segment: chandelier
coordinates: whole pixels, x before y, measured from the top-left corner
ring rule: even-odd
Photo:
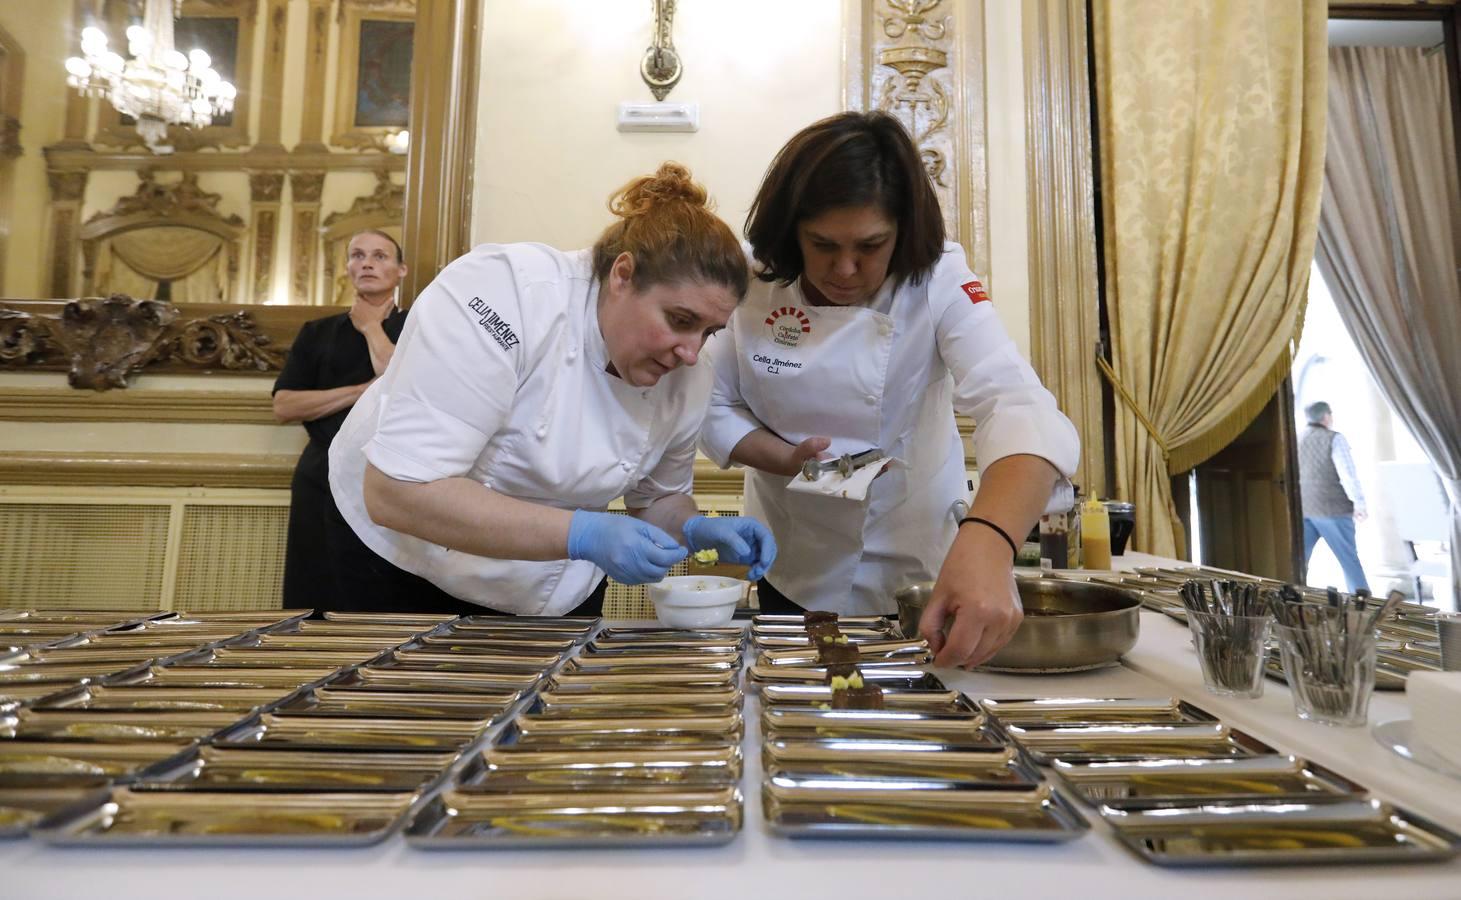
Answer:
[[[168,124],[197,128],[209,126],[215,117],[231,112],[237,90],[211,67],[211,57],[201,49],[192,49],[186,56],[174,47],[174,19],[181,7],[181,0],[145,0],[143,22],[126,28],[129,60],[109,48],[107,35],[96,27],[86,27],[81,34],[82,56],[66,59],[67,83],[86,97],[105,97],[121,113],[135,119],[138,134],[153,153],[169,153],[173,148],[164,144]]]

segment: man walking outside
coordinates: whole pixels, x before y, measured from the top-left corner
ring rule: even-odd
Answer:
[[[1331,429],[1333,418],[1329,404],[1321,401],[1305,407],[1308,427],[1299,444],[1300,489],[1304,529],[1304,558],[1306,568],[1316,543],[1323,538],[1341,564],[1349,593],[1369,587],[1357,553],[1354,522],[1367,518],[1364,498],[1348,442],[1342,434]]]

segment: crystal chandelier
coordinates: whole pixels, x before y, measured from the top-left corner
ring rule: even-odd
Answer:
[[[173,149],[163,143],[169,123],[196,129],[210,125],[214,117],[231,112],[237,89],[212,68],[210,56],[201,49],[192,49],[186,56],[174,47],[174,17],[180,11],[182,0],[145,0],[143,22],[126,29],[130,60],[109,49],[107,35],[95,26],[83,29],[81,37],[82,56],[66,59],[67,83],[86,97],[105,97],[121,113],[135,119],[138,133],[153,153],[169,153]]]

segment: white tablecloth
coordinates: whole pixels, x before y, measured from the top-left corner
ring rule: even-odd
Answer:
[[[947,842],[793,841],[771,837],[762,824],[759,790],[758,705],[748,698],[744,833],[721,848],[677,850],[418,851],[398,838],[361,850],[248,850],[56,848],[30,840],[0,842],[0,899],[105,897],[109,900],[155,900],[162,897],[217,898],[559,898],[566,900],[646,900],[650,898],[950,898],[1224,898],[1442,900],[1461,899],[1461,861],[1430,865],[1174,870],[1151,866],[1118,845],[1093,812],[1083,807],[1094,826],[1089,834],[1064,845]],[[1185,628],[1162,615],[1143,612],[1141,640],[1122,666],[1091,673],[1038,677],[939,672],[948,682],[974,696],[1181,696],[1287,752],[1304,755],[1370,787],[1376,793],[1461,832],[1461,783],[1401,759],[1377,744],[1366,729],[1334,729],[1297,720],[1286,688],[1272,680],[1260,700],[1228,700],[1205,693]],[[1370,709],[1371,723],[1408,715],[1402,693],[1376,693]]]

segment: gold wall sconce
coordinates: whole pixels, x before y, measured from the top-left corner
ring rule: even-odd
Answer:
[[[651,45],[646,51],[641,63],[641,75],[657,101],[662,101],[679,81],[683,71],[681,62],[673,46],[671,33],[676,4],[676,0],[652,0],[654,15],[654,31]]]

